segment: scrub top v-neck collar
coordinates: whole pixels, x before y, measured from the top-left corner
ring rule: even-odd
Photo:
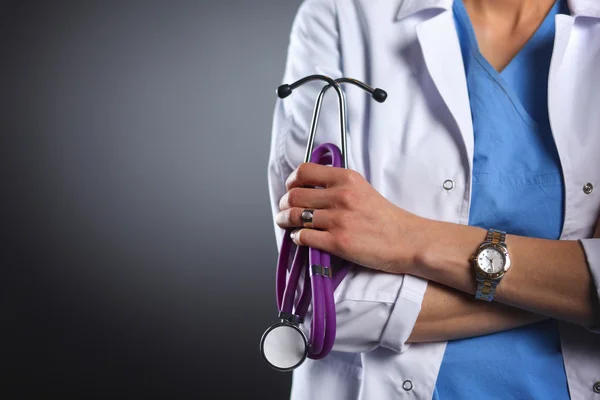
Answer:
[[[468,63],[470,56],[486,71],[490,78],[498,84],[510,99],[521,117],[529,126],[536,127],[538,123],[548,120],[547,107],[543,110],[532,111],[533,106],[528,107],[526,93],[531,92],[524,87],[526,83],[515,78],[521,76],[514,71],[519,69],[532,52],[538,51],[544,44],[544,39],[549,33],[554,31],[555,18],[548,18],[559,13],[568,12],[565,1],[556,1],[538,28],[527,42],[501,71],[495,69],[480,51],[476,36],[471,22],[462,0],[457,0],[454,4],[456,17],[460,20],[460,28],[458,33],[462,40],[467,40],[470,46],[463,47],[463,59]],[[548,71],[541,67],[536,78],[548,82]],[[464,53],[467,47],[471,50],[469,55]],[[547,99],[547,92],[540,95]],[[547,100],[541,102],[537,102],[546,104]],[[469,67],[466,65],[467,72]]]

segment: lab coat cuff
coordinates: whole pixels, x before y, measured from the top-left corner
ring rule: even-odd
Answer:
[[[600,239],[596,238],[591,238],[589,239],[580,239],[579,241],[583,248],[591,274],[594,285],[597,302],[596,310],[600,310]],[[586,327],[591,332],[600,334],[600,315],[597,315],[595,319],[596,323],[594,325]]]
[[[380,342],[381,346],[396,352],[400,353],[406,350],[409,346],[407,341],[412,332],[421,309],[421,306],[427,286],[428,281],[424,279],[410,275],[405,275],[400,289],[398,295],[387,323],[383,330]]]

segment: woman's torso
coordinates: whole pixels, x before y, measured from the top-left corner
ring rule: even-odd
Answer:
[[[375,104],[358,90],[347,88],[350,166],[362,173],[377,190],[398,206],[427,218],[463,224],[469,223],[475,144],[466,79],[451,9],[451,1],[318,1],[332,13],[327,29],[336,30],[338,37],[340,63],[344,76],[356,78],[388,91],[388,100],[383,104]],[[586,17],[559,16],[556,27],[557,35],[549,77],[549,117],[564,177],[564,222],[559,236],[563,239],[590,238],[598,213],[600,199],[595,190],[589,194],[583,189],[587,183],[600,184],[600,158],[596,155],[600,145],[600,73],[600,9],[591,9],[598,14]],[[431,397],[446,345],[442,343],[411,345],[405,352],[397,354],[383,348],[357,357],[333,353],[321,363],[294,377],[295,387],[303,387],[304,397],[294,388],[291,395],[296,398],[310,398],[308,387],[314,387],[320,398],[384,399],[405,396],[426,399]],[[560,323],[560,339],[572,399],[593,398],[592,386],[600,377],[600,341],[592,334],[579,327]],[[319,141],[339,143],[336,114],[332,112],[321,117]],[[291,137],[282,150],[292,166],[301,163],[303,138]],[[397,376],[410,377],[411,389],[406,390]],[[330,97],[322,107],[335,109],[335,101]],[[308,111],[296,118],[308,121],[310,116]],[[453,182],[451,191],[443,188],[448,181]],[[574,12],[584,12],[590,8],[575,8]]]

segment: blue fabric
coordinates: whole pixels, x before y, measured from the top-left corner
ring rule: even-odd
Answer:
[[[547,82],[555,31],[555,17],[557,13],[567,13],[566,0],[559,0],[527,44],[499,74],[478,51],[477,41],[467,13],[461,0],[455,0],[453,9],[464,61],[474,129],[473,185],[469,224],[478,227],[499,229],[513,234],[558,240],[562,229],[564,200],[562,173],[548,118],[547,103]],[[569,399],[567,384],[556,321],[549,320],[524,327],[489,335],[449,342],[440,369],[433,398],[437,400],[462,399]]]

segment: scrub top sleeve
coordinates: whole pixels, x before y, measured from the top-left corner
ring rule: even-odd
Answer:
[[[598,304],[600,305],[600,239],[596,238],[591,238],[587,239],[581,239],[579,240],[584,250],[585,254],[595,287]],[[597,323],[593,326],[587,328],[589,331],[600,334],[600,323],[598,323],[598,319],[600,316],[597,316]]]

